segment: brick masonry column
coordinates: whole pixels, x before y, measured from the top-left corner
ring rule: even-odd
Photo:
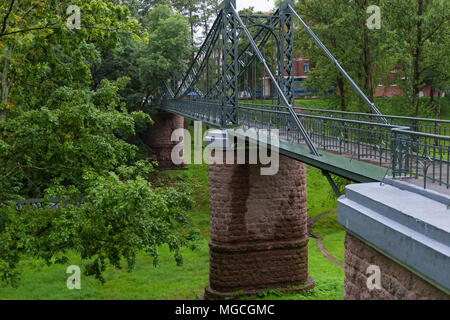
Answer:
[[[345,269],[345,294],[344,299],[348,300],[385,299],[405,299],[409,300],[422,299],[442,299],[449,300],[450,296],[441,291],[413,273],[404,267],[385,256],[347,232],[345,243],[345,260],[346,264]],[[381,280],[381,289],[377,289],[369,290],[367,286],[367,280],[370,275],[365,273],[370,265],[375,265],[380,268]]]
[[[294,291],[313,288],[313,281],[308,276],[307,242],[306,165],[280,155],[280,169],[276,176],[260,176],[260,165],[209,165],[209,175],[211,218],[210,265],[210,286],[206,288],[206,298],[210,299],[257,293],[263,289],[289,288]]]
[[[153,159],[158,161],[160,169],[179,168],[183,166],[176,166],[171,159],[171,155],[173,148],[180,142],[171,142],[171,136],[173,131],[180,128],[184,128],[184,117],[166,112],[159,112],[157,113],[152,113],[150,117],[154,120],[154,124],[149,126],[147,133],[147,144],[150,149],[150,157]]]

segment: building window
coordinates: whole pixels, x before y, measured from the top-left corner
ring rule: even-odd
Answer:
[[[306,74],[309,70],[309,63],[305,63],[304,66],[304,71]]]
[[[382,78],[378,78],[378,87],[383,87],[383,82]]]

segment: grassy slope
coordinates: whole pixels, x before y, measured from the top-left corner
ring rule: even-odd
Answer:
[[[325,248],[330,254],[334,258],[338,261],[344,263],[344,245],[345,233],[341,225],[337,221],[337,214],[335,211],[334,213],[326,216],[317,221],[314,225],[312,229],[312,233],[320,237],[324,240],[322,242]]]

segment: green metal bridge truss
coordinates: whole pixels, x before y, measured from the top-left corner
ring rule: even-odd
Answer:
[[[210,126],[225,129],[234,127],[279,130],[280,140],[280,153],[321,169],[336,190],[329,172],[357,182],[383,181],[385,177],[416,180],[424,187],[435,185],[448,192],[450,186],[450,121],[383,115],[367,97],[314,33],[294,10],[290,0],[283,0],[273,15],[239,15],[236,9],[236,0],[224,0],[223,7],[189,69],[179,81],[173,81],[173,88],[165,81],[166,90],[160,108],[187,118],[201,121]],[[293,71],[294,18],[300,23],[369,107],[370,113],[358,113],[294,107]],[[248,98],[248,92],[255,96],[257,79],[262,81],[262,92],[269,83],[273,103],[256,103]],[[270,50],[269,55],[273,61],[268,61],[266,49]],[[248,76],[252,77],[253,85],[249,84]],[[188,97],[195,92],[195,99]],[[245,93],[245,97],[240,97],[240,93]]]

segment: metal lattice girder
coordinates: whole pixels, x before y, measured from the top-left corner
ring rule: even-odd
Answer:
[[[293,44],[294,41],[293,36],[293,24],[292,13],[288,5],[290,1],[283,0],[280,5],[280,24],[278,48],[278,80],[282,90],[286,95],[287,99],[292,106],[294,104],[293,85],[293,55],[294,51]],[[279,96],[278,103],[281,104],[281,100]]]
[[[204,98],[204,93],[199,89],[197,85],[195,85],[194,84],[193,89],[201,98]]]
[[[174,93],[170,86],[168,85],[166,81],[164,81],[164,84],[167,92],[170,98],[173,99],[174,97]]]
[[[260,28],[254,38],[256,42],[260,41],[259,48],[262,48],[266,44],[275,28],[279,23],[279,9],[273,15],[269,16],[262,16],[268,19],[267,23],[264,25],[260,25]],[[257,58],[253,53],[253,49],[250,43],[241,52],[238,56],[238,60],[239,60],[245,62],[240,71],[237,78],[241,77]],[[206,95],[206,98],[212,100],[218,96],[221,92],[222,88],[222,82],[223,78],[220,78],[211,88]],[[242,58],[247,55],[250,59],[243,61]]]
[[[237,122],[236,117],[236,109],[238,102],[238,39],[237,22],[233,10],[236,4],[236,0],[225,0],[222,16],[222,83],[221,102],[223,109],[223,113],[222,126],[226,127]]]

